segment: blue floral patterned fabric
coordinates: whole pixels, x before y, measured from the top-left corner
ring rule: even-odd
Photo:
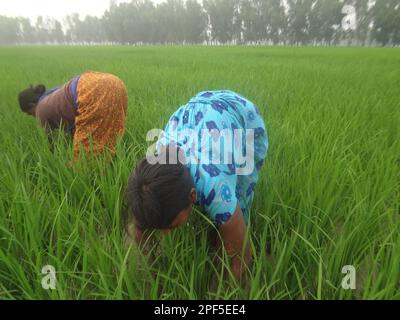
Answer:
[[[234,213],[239,203],[247,224],[259,174],[266,157],[269,145],[266,127],[258,109],[253,103],[235,92],[225,90],[201,92],[173,114],[158,142],[158,147],[174,144],[185,150],[187,161],[187,166],[193,178],[199,197],[197,205],[201,206],[215,223],[219,225],[226,223]],[[240,153],[243,156],[252,149],[254,153],[253,164],[248,166],[245,171],[246,163],[236,160]],[[254,144],[246,144],[246,138],[251,129],[254,135]]]

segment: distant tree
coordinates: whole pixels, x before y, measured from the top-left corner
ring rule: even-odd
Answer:
[[[65,17],[65,24],[67,29],[66,36],[66,40],[71,43],[71,42],[74,43],[79,42],[81,37],[80,32],[80,24],[81,22],[78,14],[72,14]]]
[[[103,23],[107,39],[109,41],[124,44],[122,43],[126,43],[127,37],[125,33],[126,13],[128,7],[126,3],[122,3],[118,6],[115,1],[111,1],[109,9],[104,13],[103,18]]]
[[[261,8],[264,24],[265,38],[270,41],[274,44],[282,43],[287,40],[288,24],[288,19],[285,12],[285,8],[284,4],[282,0],[262,0],[261,3]]]
[[[312,9],[313,0],[286,0],[289,7],[288,18],[288,33],[291,43],[305,45],[310,39],[309,29],[310,25],[310,17]]]
[[[19,35],[20,33],[19,39],[22,43],[31,44],[35,43],[37,42],[36,35],[36,31],[34,27],[32,26],[31,22],[28,18],[24,18],[20,17],[21,18],[17,18],[17,19],[19,26]]]
[[[145,1],[141,1],[137,4],[138,20],[139,22],[137,26],[138,32],[138,38],[139,42],[150,43],[154,42],[156,25],[155,16],[156,8],[152,1],[148,0],[143,0]]]
[[[392,38],[393,44],[399,46],[400,44],[400,4],[398,0],[398,2],[394,9],[394,13],[393,30]]]
[[[53,25],[53,29],[51,31],[51,37],[53,42],[60,44],[64,43],[65,39],[64,31],[63,30],[62,25],[59,21],[55,20]]]
[[[331,44],[335,39],[336,30],[338,30],[340,26],[343,17],[342,12],[343,3],[339,0],[316,0],[311,8],[309,16],[309,40],[314,41],[314,43],[318,43]]]
[[[236,21],[240,16],[238,12],[240,8],[240,0],[204,0],[203,4],[206,11],[209,17],[209,21],[211,26],[211,33],[212,39],[217,41],[221,43],[225,43],[230,42],[236,40],[240,40],[240,34],[238,34],[238,30]]]
[[[240,3],[240,16],[242,20],[243,34],[243,40],[246,42],[255,42],[264,40],[267,36],[267,31],[265,18],[263,10],[263,4],[266,0],[242,0]]]
[[[369,1],[363,0],[353,0],[353,5],[355,6],[356,14],[356,29],[354,32],[354,36],[357,41],[363,46],[367,41],[370,33],[372,20],[371,12],[370,8]]]
[[[104,24],[102,19],[94,16],[86,16],[82,21],[78,14],[72,14],[66,18],[65,22],[67,26],[67,32],[66,37],[70,42],[79,43],[98,43],[106,41],[106,33],[104,29]]]
[[[0,44],[14,44],[18,43],[20,39],[19,34],[19,27],[16,19],[4,16],[0,16]]]
[[[378,43],[385,46],[390,44],[394,45],[399,43],[399,39],[400,17],[399,19],[400,11],[400,0],[382,0],[380,1],[376,1],[371,11],[373,17],[372,38]]]
[[[48,28],[47,22],[44,17],[40,16],[36,19],[35,27],[36,37],[36,38],[39,43],[44,44],[50,42],[50,36]]]
[[[182,43],[185,38],[185,32],[184,27],[185,23],[184,19],[185,15],[185,8],[184,4],[182,0],[168,0],[158,5],[157,4],[156,15],[156,19],[157,23],[156,32],[158,42],[165,43]]]
[[[151,1],[135,0],[129,3],[121,3],[119,8],[120,12],[120,16],[122,20],[122,33],[124,37],[124,42],[132,44],[138,43],[140,42],[147,43],[152,41],[154,33],[154,14],[155,8]]]
[[[204,41],[206,37],[207,17],[205,12],[199,2],[195,0],[188,0],[185,4],[184,27],[184,37],[186,42],[191,43],[200,43]]]

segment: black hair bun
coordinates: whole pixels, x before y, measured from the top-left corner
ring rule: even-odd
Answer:
[[[41,84],[37,85],[34,88],[34,93],[39,95],[43,95],[46,91],[46,89],[45,85]]]

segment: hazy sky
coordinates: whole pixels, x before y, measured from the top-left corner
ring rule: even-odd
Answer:
[[[93,15],[101,16],[109,6],[109,0],[0,0],[0,15],[13,16],[22,16],[24,17],[35,18],[40,15],[53,17],[58,19],[62,18],[71,13],[78,13],[84,16],[88,14]],[[153,0],[153,3],[159,3],[165,0]],[[117,2],[130,2],[126,0]]]

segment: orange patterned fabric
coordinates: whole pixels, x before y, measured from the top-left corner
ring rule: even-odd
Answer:
[[[115,76],[110,74],[89,71],[81,75],[78,85],[77,92],[78,115],[75,120],[75,130],[73,148],[75,161],[79,159],[81,150],[85,150],[87,155],[98,155],[107,150],[113,155],[115,154],[115,146],[118,138],[124,134],[125,130],[125,121],[128,104],[128,96],[126,88],[122,80]]]

